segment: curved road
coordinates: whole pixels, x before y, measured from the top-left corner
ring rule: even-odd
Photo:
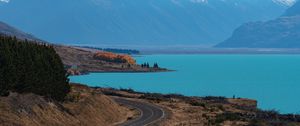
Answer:
[[[141,113],[141,115],[137,118],[133,120],[126,122],[123,124],[120,125],[123,126],[144,126],[155,123],[156,122],[163,118],[165,115],[163,109],[162,109],[157,106],[146,103],[134,101],[128,100],[121,98],[115,98],[115,101],[120,104],[138,109]]]

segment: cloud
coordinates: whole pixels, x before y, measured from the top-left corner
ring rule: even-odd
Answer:
[[[11,1],[9,0],[0,0],[0,2],[9,3]]]

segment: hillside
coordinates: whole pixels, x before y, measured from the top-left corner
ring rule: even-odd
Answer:
[[[154,67],[146,68],[142,67],[141,65],[135,64],[128,65],[128,63],[124,63],[114,62],[109,61],[95,57],[97,54],[97,52],[92,51],[88,49],[79,48],[75,48],[70,46],[56,46],[54,47],[56,51],[60,56],[64,64],[67,66],[69,73],[76,75],[85,74],[91,72],[157,72],[168,71],[167,69],[161,68],[152,68]]]
[[[262,22],[252,22],[244,24],[235,30],[232,36],[223,42],[217,45],[216,47],[235,48],[300,48],[300,2],[297,2],[296,4],[289,9],[280,17],[276,19],[270,21]]]
[[[39,39],[30,34],[26,33],[15,28],[10,26],[9,25],[5,23],[0,21],[0,34],[2,34],[10,36],[18,36],[19,39],[26,39],[36,41],[43,41]]]
[[[54,47],[46,43],[36,43],[32,41],[28,41],[5,35],[0,34],[0,125],[9,126],[13,126],[17,125],[24,126],[39,126],[46,125],[55,126],[86,125],[105,126],[126,121],[127,117],[131,117],[131,111],[124,107],[121,107],[109,98],[103,95],[101,91],[94,90],[86,86],[74,84],[70,85],[67,72],[59,56],[54,49]]]
[[[120,106],[106,96],[87,87],[79,85],[72,85],[72,92],[69,94],[70,100],[63,103],[53,102],[55,101],[49,101],[40,96],[33,94],[18,94],[14,93],[7,97],[0,97],[0,124],[9,126],[13,125],[32,126],[50,125],[55,126],[76,126],[80,125],[84,126],[106,126],[114,124],[125,121],[131,113],[127,108]]]
[[[77,0],[76,2],[72,0],[53,0],[49,1],[33,0],[12,0],[0,6],[0,20],[4,21],[15,26],[51,42],[56,42],[62,44],[108,45],[138,45],[142,46],[153,45],[211,45],[221,41],[230,36],[233,30],[243,23],[250,21],[267,20],[277,17],[283,13],[285,9],[292,5],[294,0]]]
[[[47,44],[30,42],[18,39],[16,37],[12,37],[0,35],[0,125],[14,126],[17,125],[26,126],[57,125],[61,126],[80,125],[101,125],[105,126],[127,120],[127,114],[131,112],[125,108],[120,106],[109,98],[105,96],[99,91],[93,90],[87,86],[77,85],[70,85],[68,77],[63,64],[59,56],[55,51],[53,47]]]
[[[230,98],[209,96],[205,97],[190,97],[178,94],[168,94],[150,93],[136,92],[131,89],[125,89],[99,88],[103,93],[107,95],[111,95],[117,97],[122,97],[129,98],[135,101],[143,101],[147,103],[151,103],[161,107],[165,110],[165,118],[163,120],[158,122],[157,126],[300,126],[300,115],[288,114],[280,114],[276,111],[272,110],[270,111],[266,111],[258,109],[257,106],[260,101],[242,98]]]

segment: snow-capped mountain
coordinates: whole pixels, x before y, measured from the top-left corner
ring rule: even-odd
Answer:
[[[292,6],[294,4],[296,4],[294,3],[298,0],[271,0],[277,4],[285,6]],[[210,1],[214,1],[212,0],[190,0],[191,2],[196,3],[208,3]],[[230,0],[221,0],[219,1],[227,2]]]
[[[296,4],[294,3],[298,0],[271,0],[277,4],[285,6],[292,6],[294,4]],[[214,1],[212,0],[190,0],[190,2],[197,3],[203,3],[201,4],[206,3],[206,4],[209,3],[209,1]],[[229,0],[219,0],[225,2],[231,1]],[[177,0],[172,0],[175,1]]]
[[[11,0],[0,0],[0,2],[7,3]]]
[[[61,43],[92,44],[103,44],[126,45],[136,44],[145,45],[159,45],[182,44],[200,45],[201,44],[214,44],[223,40],[231,35],[232,31],[240,25],[248,21],[267,20],[278,17],[289,7],[279,5],[272,0],[75,0],[10,0],[9,3],[0,5],[0,20],[41,38],[49,41]]]
[[[274,2],[280,5],[289,6],[289,7],[295,4],[297,0],[273,0]]]

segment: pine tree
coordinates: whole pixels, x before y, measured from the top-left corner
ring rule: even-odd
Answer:
[[[158,63],[154,63],[153,68],[159,68]]]
[[[15,92],[24,93],[29,92],[48,97],[57,100],[62,101],[66,95],[70,90],[68,79],[64,66],[60,58],[56,53],[53,47],[43,44],[35,42],[30,42],[27,40],[23,41],[19,40],[15,37],[8,37],[0,35],[0,95],[7,95],[7,92],[11,91]]]

